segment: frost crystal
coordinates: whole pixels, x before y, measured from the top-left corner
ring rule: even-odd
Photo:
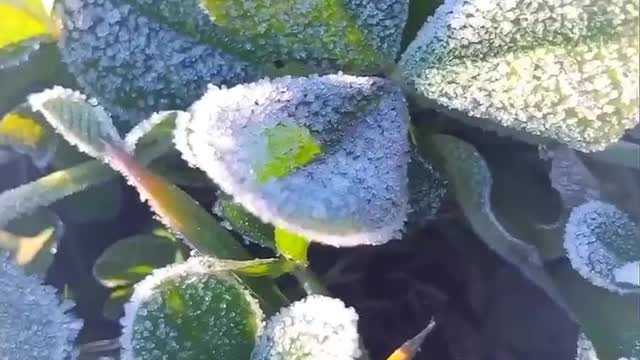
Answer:
[[[207,84],[232,85],[257,78],[260,74],[256,68],[216,49],[212,48],[147,17],[130,5],[114,0],[63,0],[61,6],[61,14],[64,30],[60,45],[64,60],[75,75],[83,88],[114,114],[115,119],[136,123],[146,118],[155,111],[185,108],[206,91]]]
[[[403,77],[412,89],[426,98],[429,105],[442,106],[475,118],[469,121],[481,122],[490,128],[515,130],[517,134],[529,134],[565,143],[576,150],[587,151],[600,150],[621,137],[625,131],[638,123],[639,83],[639,0],[529,0],[525,1],[447,0],[423,28],[402,59],[400,66]]]
[[[122,141],[107,112],[93,100],[89,100],[82,94],[60,87],[56,87],[37,94],[29,95],[29,103],[35,111],[40,111],[48,122],[71,144],[75,146],[81,151],[93,157],[100,158],[104,150],[104,142],[119,145]]]
[[[408,0],[257,0],[253,1],[237,0],[202,0],[204,5],[215,24],[224,30],[223,40],[225,48],[230,48],[237,53],[270,61],[298,61],[306,64],[310,62],[325,69],[338,69],[362,72],[379,70],[381,66],[393,63],[399,49],[402,31],[408,14]]]
[[[259,338],[251,358],[253,360],[282,360],[286,359],[307,360],[355,360],[361,356],[361,350],[359,346],[359,336],[357,328],[358,315],[353,308],[347,308],[341,300],[318,295],[312,295],[283,309],[269,320],[264,331]]]
[[[336,246],[352,246],[360,244],[381,244],[398,235],[403,227],[408,208],[407,167],[409,153],[407,108],[402,95],[388,82],[379,78],[354,77],[340,74],[321,77],[268,79],[230,89],[213,88],[191,108],[192,121],[177,121],[176,144],[187,161],[203,170],[239,203],[264,221],[314,240]],[[264,177],[264,169],[278,168]],[[287,167],[291,172],[284,173],[280,167]],[[290,147],[285,146],[283,138],[290,142]]]
[[[144,280],[136,285],[131,300],[125,307],[125,316],[121,321],[124,328],[121,343],[123,348],[122,360],[131,360],[169,359],[174,360],[201,359],[248,359],[255,343],[256,337],[262,325],[262,313],[257,302],[235,277],[211,269],[212,261],[206,258],[190,258],[187,262],[156,270]]]
[[[592,343],[586,336],[585,334],[581,333],[578,339],[576,360],[599,360],[598,356]],[[634,340],[635,348],[631,349],[630,357],[625,357],[617,359],[619,360],[640,360],[639,355],[640,357],[640,340]],[[637,337],[638,334],[631,334]]]
[[[620,293],[640,292],[640,231],[627,215],[612,205],[599,201],[591,201],[573,209],[565,230],[565,246],[573,267],[584,277],[596,285]]]
[[[82,326],[82,321],[75,319],[67,313],[74,305],[67,301],[61,301],[54,288],[42,284],[40,280],[34,276],[27,275],[20,267],[12,263],[7,253],[0,251],[0,359],[21,360],[67,360],[72,354],[73,342]]]

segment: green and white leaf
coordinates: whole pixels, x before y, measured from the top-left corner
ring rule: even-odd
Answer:
[[[640,229],[627,214],[610,204],[600,201],[590,201],[574,208],[566,225],[564,242],[566,250],[572,265],[583,277],[595,285],[619,293],[640,293]]]
[[[435,135],[425,140],[426,144],[435,156],[439,157],[443,170],[447,174],[451,188],[455,196],[471,226],[478,236],[494,251],[516,267],[527,277],[538,286],[545,290],[548,295],[559,304],[564,304],[544,269],[544,264],[539,252],[536,247],[517,238],[510,234],[499,221],[492,210],[491,195],[493,180],[488,166],[482,157],[473,146],[452,136],[446,135]]]
[[[81,93],[59,87],[29,96],[29,103],[34,111],[39,111],[54,128],[68,142],[77,147],[80,151],[100,160],[107,161],[104,157],[105,143],[120,146],[123,142],[108,113],[92,99],[88,99]]]
[[[224,89],[213,88],[191,108],[191,121],[178,121],[175,138],[176,146],[191,165],[200,168],[237,202],[264,221],[312,240],[336,246],[352,246],[360,244],[380,244],[399,236],[404,226],[408,207],[407,164],[409,160],[408,111],[402,95],[391,83],[378,78],[356,77],[339,74],[320,77],[298,78],[287,77]]]
[[[371,73],[393,63],[400,45],[401,35],[407,18],[409,0],[314,0],[310,1],[294,0],[262,0],[249,2],[236,0],[200,0],[210,15],[213,22],[224,31],[224,46],[232,48],[236,52],[248,54],[253,53],[259,60],[310,63],[321,68],[334,69]]]
[[[294,359],[317,360],[333,359],[338,360],[358,360],[362,354],[357,324],[358,320],[358,315],[354,309],[346,306],[341,300],[319,295],[312,295],[289,306],[270,318],[264,330],[260,336],[251,357],[252,360]]]
[[[60,2],[60,13],[63,29],[59,44],[63,58],[85,92],[98,100],[113,116],[116,122],[124,126],[136,124],[157,111],[185,109],[206,91],[208,84],[229,86],[257,79],[262,73],[257,67],[211,46],[197,37],[178,31],[161,19],[150,16],[129,2],[113,0],[97,1],[64,0]],[[163,8],[168,1],[153,1],[154,8]],[[180,10],[170,16],[183,15],[184,11]],[[189,0],[184,6],[193,6],[194,2]],[[184,2],[176,2],[179,7]]]
[[[268,248],[275,250],[276,248],[274,237],[274,228],[271,224],[266,224],[245,209],[239,204],[235,202],[226,194],[220,194],[213,208],[213,212],[224,220],[222,224],[226,227],[240,234],[244,240],[255,243]]]
[[[99,161],[90,161],[70,168],[54,172],[34,181],[0,193],[0,228],[4,228],[10,221],[23,215],[28,214],[41,207],[49,205],[67,196],[112,179],[116,174]]]
[[[489,2],[481,0],[447,0],[424,26],[400,61],[400,75],[410,89],[429,106],[442,107],[472,124],[492,129],[505,130],[526,139],[538,140],[542,138],[567,144],[571,148],[587,152],[601,150],[621,137],[625,131],[638,124],[639,114],[639,19],[640,7],[637,0],[509,1]]]
[[[248,359],[262,325],[263,315],[257,302],[250,293],[233,275],[221,272],[210,272],[207,258],[191,258],[187,262],[157,270],[150,276],[136,285],[131,300],[125,307],[125,316],[121,321],[124,328],[121,339],[123,360],[137,360],[156,359],[159,353],[170,359],[181,360],[205,358],[226,359]]]
[[[68,312],[73,306],[72,302],[60,300],[54,287],[43,285],[39,277],[27,274],[11,260],[6,252],[0,249],[0,358],[7,359],[36,360],[44,359],[59,360],[69,359],[73,353],[73,343],[79,331],[82,327],[82,321],[73,318]]]
[[[125,286],[131,286],[148,276],[156,269],[167,266],[179,261],[182,257],[178,243],[168,238],[148,234],[150,235],[137,235],[119,240],[104,251],[96,261],[93,267],[93,273],[96,279],[104,286],[110,288]]]

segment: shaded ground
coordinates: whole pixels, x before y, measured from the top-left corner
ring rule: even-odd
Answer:
[[[549,300],[545,294],[526,280],[511,266],[496,256],[462,224],[453,220],[444,220],[402,241],[396,241],[384,246],[349,249],[314,248],[311,258],[315,268],[324,276],[333,292],[358,310],[361,317],[361,331],[373,359],[383,359],[398,346],[424,328],[433,314],[439,327],[428,339],[417,359],[506,360],[574,360],[578,328],[562,310]]]

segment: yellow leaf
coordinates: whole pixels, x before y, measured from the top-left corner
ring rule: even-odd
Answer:
[[[28,146],[35,147],[45,138],[47,131],[42,125],[31,117],[13,112],[15,113],[10,113],[0,120],[0,139],[4,138],[9,140],[12,143]]]
[[[4,1],[0,3],[0,48],[16,44],[20,42],[34,37],[52,35],[50,24],[47,16],[42,7],[38,8],[32,1],[20,2],[14,1],[8,2]]]

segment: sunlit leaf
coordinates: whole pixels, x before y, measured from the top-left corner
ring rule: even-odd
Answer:
[[[564,143],[574,149],[587,152],[602,150],[619,139],[625,131],[639,124],[639,82],[640,7],[637,0],[550,1],[546,0],[522,1],[446,0],[424,26],[399,63],[399,73],[411,91],[427,106],[446,109],[453,115],[473,125],[506,132],[537,143],[543,140]]]
[[[286,257],[294,261],[302,264],[306,264],[308,260],[308,253],[309,241],[301,236],[280,228],[276,227],[274,233],[275,243],[279,252]]]
[[[239,204],[235,202],[227,195],[222,194],[219,198],[214,207],[214,212],[228,223],[229,227],[241,235],[245,240],[257,243],[261,245],[275,250],[274,235],[274,228],[271,224],[266,224],[245,209]]]
[[[381,244],[401,236],[408,210],[407,165],[409,161],[408,110],[401,92],[390,81],[373,77],[359,77],[338,74],[295,78],[284,77],[226,89],[213,88],[190,108],[191,118],[178,121],[175,138],[176,146],[191,165],[201,169],[238,203],[264,221],[311,240],[335,246],[353,246],[365,244]],[[265,168],[269,170],[267,179],[263,178]]]
[[[153,235],[138,235],[119,240],[104,251],[96,261],[93,268],[93,273],[100,283],[109,288],[124,286],[131,286],[144,278],[158,268],[161,268],[174,263],[180,251],[179,247],[177,243],[166,238]]]
[[[58,139],[50,128],[45,125],[45,123],[34,114],[24,109],[20,108],[0,118],[0,147],[7,147],[14,151],[29,155],[35,165],[40,168],[44,168],[52,158],[57,148]]]
[[[231,86],[239,83],[253,81],[263,75],[258,68],[210,45],[187,33],[178,31],[162,20],[149,16],[133,5],[134,1],[122,1],[116,0],[94,1],[58,0],[63,28],[59,45],[65,61],[85,93],[96,98],[112,115],[119,127],[126,128],[145,119],[157,111],[186,109],[189,105],[205,92],[209,84]],[[155,11],[166,8],[166,0],[149,2]],[[171,13],[171,17],[182,15],[183,2],[179,1],[176,12]],[[195,5],[193,0],[185,2],[184,6]]]
[[[8,251],[12,254],[11,258],[16,264],[20,266],[28,273],[33,274],[37,274],[44,278],[49,267],[53,261],[54,255],[58,241],[64,232],[64,226],[58,217],[49,211],[43,210],[27,216],[25,216],[13,221],[7,226],[5,230],[0,229],[0,249]]]
[[[99,159],[103,159],[104,143],[108,143],[120,145],[123,141],[115,128],[109,115],[100,105],[96,104],[94,100],[88,99],[80,93],[59,87],[54,88],[29,96],[29,103],[35,111],[41,112],[45,119],[70,143],[86,154]]]
[[[174,359],[182,359],[185,353],[194,358],[233,359],[248,359],[262,325],[263,315],[258,303],[251,294],[234,276],[220,272],[213,272],[207,267],[207,258],[191,258],[185,263],[157,270],[150,276],[136,285],[131,300],[125,307],[125,316],[121,321],[124,329],[121,341],[124,359],[147,360],[156,359],[158,354]]]

